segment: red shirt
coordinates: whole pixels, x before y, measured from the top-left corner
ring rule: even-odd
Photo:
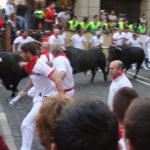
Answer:
[[[0,18],[0,28],[4,27],[4,23],[3,19]]]
[[[50,22],[55,23],[55,13],[56,13],[54,8],[47,8],[45,12],[45,20],[46,22]]]

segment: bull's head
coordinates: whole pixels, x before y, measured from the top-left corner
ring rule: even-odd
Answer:
[[[122,53],[123,49],[121,46],[110,46],[109,49],[108,62],[110,62],[114,60],[121,60]]]

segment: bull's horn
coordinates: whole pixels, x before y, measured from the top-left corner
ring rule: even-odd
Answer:
[[[0,63],[3,61],[1,57],[0,58]]]

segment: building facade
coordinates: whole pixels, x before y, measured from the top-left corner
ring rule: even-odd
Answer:
[[[131,20],[132,21],[134,21],[138,19],[142,13],[145,13],[147,16],[148,23],[148,27],[150,27],[150,7],[150,0],[110,0],[112,1],[104,0],[76,0],[75,7],[75,13],[79,18],[83,18],[85,16],[89,16],[91,19],[96,13],[96,15],[100,15],[99,14],[100,9],[103,9],[108,11],[112,10],[116,10],[117,12],[121,12],[126,13]]]

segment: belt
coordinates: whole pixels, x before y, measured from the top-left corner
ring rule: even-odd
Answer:
[[[64,92],[65,93],[70,91],[74,89],[75,87],[74,86],[71,88],[65,89]]]

